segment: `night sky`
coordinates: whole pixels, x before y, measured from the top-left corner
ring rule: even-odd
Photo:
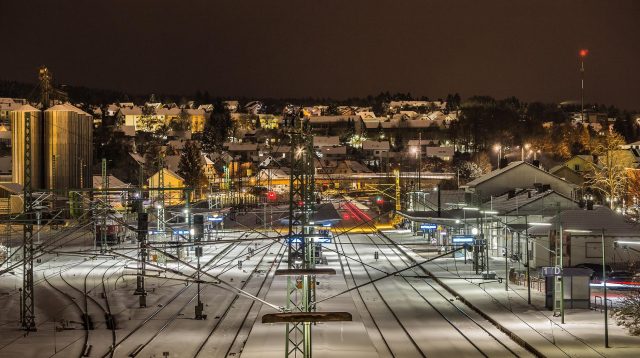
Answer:
[[[53,71],[56,82],[127,91],[133,93],[175,93],[192,94],[199,89],[218,96],[277,97],[326,97],[339,98],[376,94],[381,91],[408,92],[415,96],[442,97],[457,91],[464,97],[476,94],[492,95],[499,98],[514,95],[524,100],[560,101],[579,98],[578,50],[588,47],[586,101],[616,105],[628,109],[640,109],[640,1],[586,1],[552,0],[548,1],[362,0],[224,1],[218,0],[106,0],[100,1],[78,0],[13,1],[0,0],[0,79],[34,82],[38,65],[45,64]]]

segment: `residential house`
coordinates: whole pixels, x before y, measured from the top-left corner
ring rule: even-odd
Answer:
[[[10,98],[0,98],[0,124],[4,124],[10,128],[9,112],[16,110],[22,106],[27,103],[26,99]]]
[[[541,185],[571,199],[575,198],[576,185],[543,170],[526,162],[520,161],[515,161],[504,167],[493,171],[473,180],[462,187],[469,197],[468,202],[483,202],[494,196],[502,195],[516,188],[533,188]]]
[[[226,107],[229,111],[229,112],[233,113],[237,112],[239,105],[239,101],[235,100],[229,100],[223,102]]]
[[[370,165],[376,164],[380,166],[384,159],[388,160],[388,155],[390,148],[389,141],[379,141],[367,140],[362,142],[362,152],[365,162]]]
[[[109,190],[110,189],[124,189],[120,192],[111,191],[107,192],[108,203],[112,207],[117,210],[124,210],[126,207],[126,201],[128,197],[128,190],[123,190],[130,187],[131,185],[124,182],[112,175],[107,176]],[[93,188],[99,190],[103,188],[103,177],[100,175],[93,175],[92,178]],[[95,196],[102,200],[102,194],[98,191]]]
[[[332,136],[341,135],[350,131],[358,134],[358,125],[360,122],[360,117],[353,115],[340,115],[336,116],[321,116],[309,117],[308,122],[313,132],[319,135]]]
[[[582,187],[585,183],[585,179],[584,175],[567,166],[567,165],[562,164],[551,168],[548,172],[565,180],[578,186],[578,187]]]
[[[314,136],[313,139],[313,148],[331,147],[335,147],[340,146],[340,137],[338,136]]]
[[[372,173],[372,171],[361,163],[357,161],[351,160],[342,160],[344,161],[339,161],[337,165],[333,171],[334,174],[346,174],[367,173]]]
[[[200,133],[204,131],[204,127],[206,118],[206,112],[202,109],[186,109],[187,114],[191,125],[191,133]]]
[[[345,159],[346,157],[347,152],[346,150],[346,146],[340,146],[332,147],[326,146],[328,147],[324,147],[320,148],[322,158],[323,157],[324,158],[336,160],[339,159]]]
[[[243,162],[247,162],[252,161],[252,157],[257,157],[259,153],[258,150],[258,145],[254,143],[243,143],[227,142],[222,145],[227,151],[237,159]]]
[[[565,210],[554,216],[547,219],[548,226],[534,226],[528,229],[528,234],[534,237],[532,267],[553,266],[555,261],[555,248],[561,224],[562,228],[563,256],[563,263],[565,267],[569,267],[584,263],[601,264],[603,250],[602,243],[604,237],[605,253],[605,262],[615,269],[628,269],[629,262],[637,262],[640,258],[639,252],[633,248],[640,243],[640,226],[636,223],[629,222],[623,215],[615,212],[604,206],[595,205],[593,210],[577,209]]]
[[[452,161],[454,154],[454,146],[426,146],[426,157],[433,157],[441,159],[445,161]]]
[[[164,196],[164,203],[168,206],[180,204],[182,202],[183,194],[183,189],[185,185],[184,179],[179,175],[173,171],[163,167],[162,171],[165,191],[154,191],[153,188],[158,188],[159,184],[159,171],[154,174],[147,180],[148,186],[151,190],[150,195],[153,200],[158,201]],[[178,188],[178,190],[165,190],[168,188]]]

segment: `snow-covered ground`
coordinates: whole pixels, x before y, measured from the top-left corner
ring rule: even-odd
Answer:
[[[0,277],[0,357],[74,357],[88,351],[90,357],[107,357],[111,346],[116,345],[114,356],[162,357],[166,351],[170,357],[283,357],[285,347],[285,324],[261,324],[262,316],[285,304],[287,277],[274,275],[275,268],[287,268],[282,256],[287,252],[281,243],[263,238],[275,232],[226,232],[224,239],[244,238],[242,242],[217,242],[205,246],[201,262],[210,276],[202,275],[202,281],[223,280],[228,286],[203,283],[201,293],[206,320],[195,320],[196,283],[184,282],[185,277],[170,272],[176,270],[189,277],[195,272],[189,265],[195,265],[196,259],[192,251],[186,258],[188,265],[169,262],[165,271],[149,265],[146,280],[147,308],[139,308],[139,297],[133,294],[136,287],[136,262],[121,256],[47,255],[36,266],[36,319],[38,331],[27,334],[19,329],[19,304],[22,273],[20,268]],[[513,287],[510,295],[504,293],[504,285],[478,285],[469,266],[447,257],[423,266],[458,294],[452,294],[418,267],[394,273],[432,255],[425,248],[408,244],[421,241],[402,232],[389,232],[389,236],[403,245],[396,247],[378,234],[342,234],[325,246],[326,267],[336,269],[336,276],[318,276],[317,311],[345,311],[352,314],[353,321],[320,323],[312,326],[313,353],[314,357],[474,357],[533,356],[494,325],[460,300],[460,295],[549,356],[640,356],[638,338],[628,337],[622,329],[611,324],[612,343],[615,347],[609,350],[600,348],[602,314],[592,311],[567,313],[567,325],[561,325],[548,313],[522,303],[523,287]],[[81,237],[63,249],[67,252],[91,249],[91,241]],[[105,313],[111,311],[118,327],[114,332],[107,328]],[[84,331],[82,323],[84,311],[89,313],[95,329]],[[133,258],[137,251],[131,245],[120,247],[117,252]],[[261,301],[237,295],[234,288],[258,297]],[[536,291],[534,299],[537,303],[545,297]],[[249,256],[249,248],[256,251]]]

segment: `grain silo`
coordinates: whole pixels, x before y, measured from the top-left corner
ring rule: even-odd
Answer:
[[[92,188],[92,178],[91,174],[93,153],[93,117],[80,109],[69,104],[61,104],[48,108],[44,113],[44,140],[45,184],[47,188],[65,191],[80,188]]]
[[[12,182],[24,185],[24,171],[25,165],[24,161],[25,153],[25,117],[30,115],[31,145],[31,188],[36,189],[43,188],[43,169],[42,146],[42,112],[29,104],[25,104],[9,113],[12,131],[11,135],[12,149]]]

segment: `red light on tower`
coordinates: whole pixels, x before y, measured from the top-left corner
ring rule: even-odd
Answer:
[[[581,49],[579,52],[580,57],[584,58],[585,57],[587,56],[589,51],[587,50],[589,49]]]
[[[276,193],[273,191],[269,191],[267,194],[267,199],[270,201],[275,201],[276,199]]]

